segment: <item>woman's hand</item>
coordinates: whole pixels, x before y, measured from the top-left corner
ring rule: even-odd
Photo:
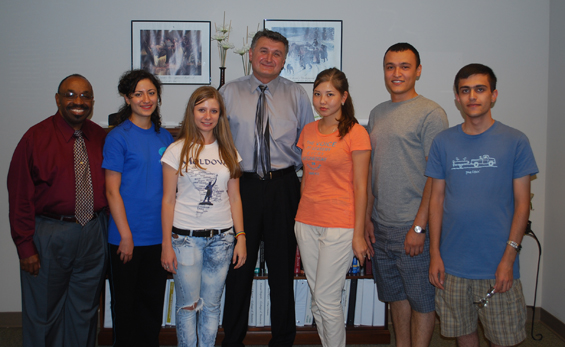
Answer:
[[[354,237],[352,241],[352,246],[354,253],[354,254],[357,258],[360,266],[363,266],[365,259],[365,257],[369,257],[369,259],[371,255],[369,249],[365,240],[364,237]]]
[[[164,269],[174,274],[176,274],[176,270],[178,265],[176,255],[171,245],[163,245],[162,248],[161,263]]]
[[[234,269],[235,269],[239,268],[245,264],[246,259],[247,255],[246,246],[246,240],[245,235],[240,235],[236,240],[236,246],[235,244],[233,255],[232,262],[234,265]]]
[[[133,256],[134,243],[132,238],[130,234],[130,237],[122,237],[118,248],[117,253],[120,257],[120,260],[125,264],[131,260]]]

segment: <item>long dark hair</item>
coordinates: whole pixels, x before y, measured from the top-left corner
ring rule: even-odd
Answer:
[[[323,71],[318,74],[314,83],[313,89],[317,88],[318,85],[324,82],[330,82],[337,91],[343,96],[346,91],[349,95],[341,107],[341,117],[339,120],[338,127],[340,139],[344,137],[358,121],[355,117],[355,113],[352,98],[349,89],[348,80],[343,72],[336,68],[331,68]]]
[[[138,83],[142,80],[147,79],[154,85],[158,96],[158,104],[151,116],[151,121],[153,122],[156,132],[160,132],[161,122],[160,110],[162,85],[158,78],[157,78],[151,73],[147,71],[139,69],[134,69],[136,70],[126,71],[120,78],[118,88],[120,95],[129,97],[134,93]],[[118,125],[129,119],[132,114],[131,107],[125,101],[117,113],[116,122],[114,125]]]
[[[217,125],[213,130],[213,134],[218,142],[219,154],[220,159],[230,172],[230,178],[237,178],[241,176],[241,172],[236,150],[229,125],[223,99],[221,95],[215,88],[208,86],[204,86],[195,90],[189,99],[179,135],[177,140],[184,140],[180,158],[181,165],[179,165],[178,173],[182,176],[182,171],[188,172],[188,164],[191,156],[197,168],[204,169],[199,162],[199,156],[205,144],[204,138],[195,123],[194,110],[195,106],[199,105],[209,99],[216,99],[219,105],[220,111]]]

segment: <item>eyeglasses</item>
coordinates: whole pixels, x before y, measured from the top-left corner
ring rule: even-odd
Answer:
[[[485,297],[481,299],[478,301],[472,302],[477,305],[478,305],[478,309],[480,309],[488,306],[489,300],[495,293],[495,288],[491,286]]]
[[[88,101],[92,100],[94,98],[93,95],[86,93],[77,93],[69,91],[70,92],[61,93],[57,93],[60,95],[64,98],[68,100],[75,100],[78,96],[81,100]]]

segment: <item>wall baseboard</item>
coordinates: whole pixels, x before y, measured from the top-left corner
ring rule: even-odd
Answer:
[[[557,335],[562,339],[565,340],[565,323],[560,321],[560,320],[544,309],[540,307],[539,312],[540,310],[540,319],[538,319],[542,322]]]
[[[527,306],[527,311],[526,320],[527,324],[531,324],[533,312],[533,306]],[[539,322],[540,320],[540,314],[541,308],[537,306],[536,311],[535,322]]]
[[[22,327],[22,312],[0,312],[0,327]]]

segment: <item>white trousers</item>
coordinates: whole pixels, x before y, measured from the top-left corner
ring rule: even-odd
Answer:
[[[346,342],[344,316],[341,304],[341,297],[346,275],[351,265],[353,257],[352,243],[353,229],[317,227],[299,222],[295,222],[295,232],[300,252],[302,262],[312,296],[312,311],[323,347],[344,347]]]

